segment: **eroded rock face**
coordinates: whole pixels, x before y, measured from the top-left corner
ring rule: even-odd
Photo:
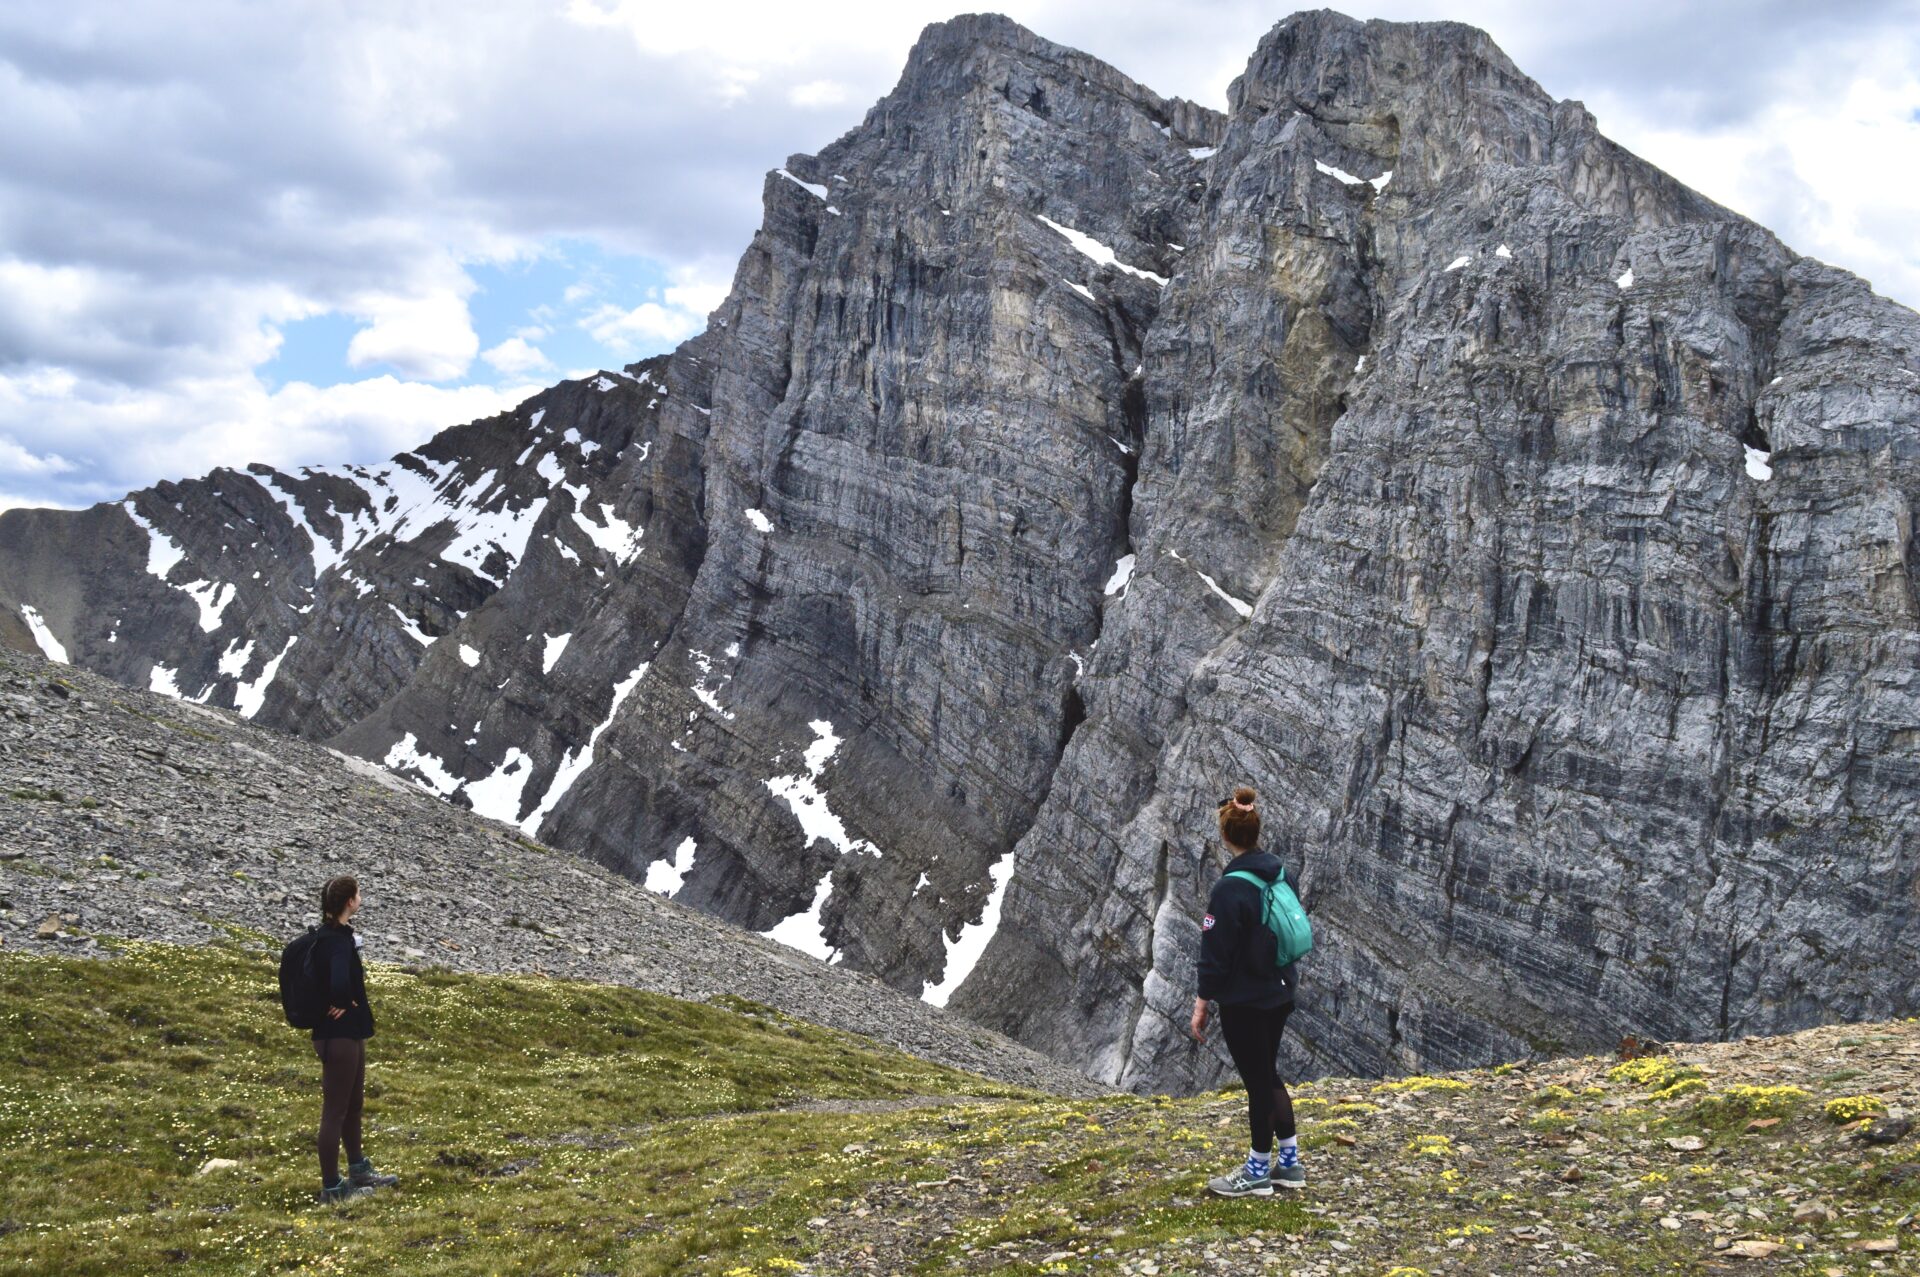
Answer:
[[[804,909],[799,938],[913,991],[951,981],[947,934],[981,918],[1012,845],[1030,825],[1078,713],[1075,668],[1099,633],[1114,563],[1124,553],[1130,488],[1144,420],[1140,348],[1205,188],[1192,149],[1215,136],[1217,115],[1165,101],[1100,64],[992,17],[935,27],[916,49],[899,87],[855,130],[817,156],[795,156],[766,182],[767,216],[700,351],[673,360],[712,368],[704,400],[679,399],[671,411],[705,413],[709,546],[678,629],[608,736],[610,759],[584,778],[547,833],[632,872],[690,835],[700,849],[681,897],[763,930]],[[824,791],[847,836],[810,838],[813,789]],[[1119,264],[1102,265],[1080,235],[1091,234]]]
[[[1207,216],[1146,340],[1148,421],[1132,526],[1140,564],[1081,687],[1089,710],[1019,855],[1006,926],[961,1007],[1133,1086],[1213,1080],[1220,1066],[1184,1038],[1202,903],[1212,880],[1211,807],[1237,781],[1265,795],[1271,842],[1296,869],[1321,936],[1287,1050],[1296,1069],[1362,1072],[1476,1062],[1537,1047],[1605,1043],[1627,1030],[1691,1039],[1912,1010],[1920,926],[1912,818],[1915,618],[1909,538],[1920,416],[1920,323],[1854,278],[1807,260],[1605,141],[1579,105],[1550,101],[1476,31],[1359,23],[1315,13],[1276,28],[1236,85],[1223,145],[1210,163]]]
[[[668,357],[546,392],[507,415],[447,432],[382,471],[220,473],[89,511],[0,515],[0,643],[52,638],[77,662],[141,686],[159,680],[394,767],[445,796],[676,891],[679,900],[881,977],[1132,1087],[1213,1083],[1225,1060],[1184,1038],[1217,799],[1241,781],[1261,789],[1271,845],[1293,865],[1321,937],[1287,1049],[1299,1072],[1464,1066],[1543,1047],[1775,1031],[1826,1019],[1910,1014],[1920,974],[1911,528],[1920,404],[1920,320],[1613,146],[1579,104],[1553,101],[1471,28],[1360,22],[1323,12],[1289,18],[1262,41],[1223,114],[1158,96],[1105,65],[990,16],[929,27],[896,89],[838,143],[768,175],[765,219],[708,331]]]

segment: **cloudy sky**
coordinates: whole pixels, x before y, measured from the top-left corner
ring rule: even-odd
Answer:
[[[810,5],[646,0],[278,0],[8,0],[0,9],[0,505],[85,505],[158,480],[259,459],[280,466],[384,458],[447,425],[504,408],[551,381],[667,349],[700,328],[757,222],[762,175],[791,152],[816,149],[845,131],[891,86],[920,27],[958,10],[911,0]],[[1610,135],[1809,253],[1863,274],[1884,294],[1920,306],[1920,0],[1543,3],[1536,0],[1411,1],[1346,7],[1358,17],[1461,19],[1486,28],[1551,94],[1585,100]],[[1218,105],[1260,36],[1290,9],[1235,0],[1030,0],[1001,8],[1045,36],[1096,54],[1160,91]]]

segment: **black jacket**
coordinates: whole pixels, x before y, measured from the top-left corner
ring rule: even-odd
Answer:
[[[1212,890],[1202,928],[1202,942],[1198,973],[1198,996],[1225,1005],[1272,1009],[1295,1000],[1297,964],[1276,966],[1278,939],[1262,919],[1263,893],[1252,884],[1225,874],[1246,870],[1271,883],[1285,877],[1282,862],[1269,852],[1255,851],[1235,855]]]
[[[327,1006],[345,1008],[346,1013],[337,1019],[325,1016],[312,1031],[313,1040],[338,1039],[367,1039],[374,1035],[374,1022],[367,995],[364,970],[352,927],[328,923],[321,926],[312,950],[313,971],[327,990]]]

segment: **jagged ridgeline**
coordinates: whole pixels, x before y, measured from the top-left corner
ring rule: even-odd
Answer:
[[[1609,143],[1580,103],[1553,100],[1472,28],[1356,21],[1324,12],[1288,18],[1264,38],[1222,113],[1157,95],[1108,66],[991,16],[929,27],[897,87],[842,139],[767,175],[764,218],[709,329],[668,356],[553,389],[375,468],[223,471],[83,511],[0,514],[0,634],[121,680],[221,706],[389,765],[444,796],[970,1016],[1127,1086],[1177,1088],[1218,1079],[1223,1062],[1183,1037],[1218,798],[1241,781],[1261,790],[1270,845],[1296,869],[1320,939],[1288,1049],[1299,1072],[1453,1067],[1638,1035],[1687,1040],[1914,1012],[1920,979],[1920,655],[1912,527],[1920,477],[1920,319]]]

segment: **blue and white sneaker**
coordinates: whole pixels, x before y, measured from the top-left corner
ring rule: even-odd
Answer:
[[[1216,1196],[1232,1198],[1251,1196],[1273,1196],[1273,1184],[1268,1176],[1256,1176],[1244,1162],[1229,1175],[1210,1178],[1206,1190]]]

